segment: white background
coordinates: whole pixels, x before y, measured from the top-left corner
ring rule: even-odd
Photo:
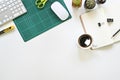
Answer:
[[[92,50],[83,50],[78,47],[77,41],[79,36],[84,33],[79,19],[79,15],[85,11],[84,7],[77,9],[72,8],[71,4],[72,0],[65,0],[65,2],[72,15],[72,19],[69,20],[44,33],[27,42],[24,42],[21,37],[17,29],[17,28],[13,31],[7,34],[1,35],[0,38],[0,80],[120,80],[120,49],[120,43],[116,43],[116,44],[99,49],[91,51]],[[119,2],[120,4],[120,0],[108,0],[105,4],[100,7],[103,7],[106,11],[110,10],[113,15],[108,15],[109,17],[118,16],[118,21],[120,17],[118,14],[120,13],[119,9],[120,7]],[[0,27],[1,30],[9,25],[13,24],[12,22],[4,26]],[[114,7],[116,7],[116,11],[115,9]]]

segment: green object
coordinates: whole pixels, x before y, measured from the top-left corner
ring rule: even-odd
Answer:
[[[56,0],[49,0],[43,9],[39,10],[36,6],[35,4],[35,0],[22,0],[24,5],[25,5],[26,9],[27,9],[27,13],[22,16],[19,17],[14,20],[15,23],[22,37],[25,42],[39,35],[40,34],[45,32],[46,31],[47,31],[52,28],[64,22],[65,21],[61,21],[54,13],[51,9],[50,7],[53,2],[56,1]],[[64,0],[57,0],[58,1],[65,7],[68,12],[69,12],[64,2],[62,1]],[[70,12],[69,14],[69,18],[67,20],[71,18]]]
[[[84,7],[87,9],[93,9],[96,5],[96,4],[95,0],[85,0]]]
[[[47,1],[48,0],[36,0],[35,3],[35,5],[39,8],[43,8],[45,5]]]

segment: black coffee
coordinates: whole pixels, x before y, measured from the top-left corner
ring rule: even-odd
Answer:
[[[92,40],[91,36],[87,34],[84,34],[80,36],[78,40],[79,45],[82,47],[89,47],[91,45],[92,41]]]

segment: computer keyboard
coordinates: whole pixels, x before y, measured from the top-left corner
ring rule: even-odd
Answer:
[[[27,12],[27,11],[23,4],[21,0],[0,0],[0,26],[10,21],[23,14]]]

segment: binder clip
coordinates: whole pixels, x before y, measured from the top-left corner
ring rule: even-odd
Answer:
[[[109,23],[114,21],[113,18],[107,18],[107,22]]]

